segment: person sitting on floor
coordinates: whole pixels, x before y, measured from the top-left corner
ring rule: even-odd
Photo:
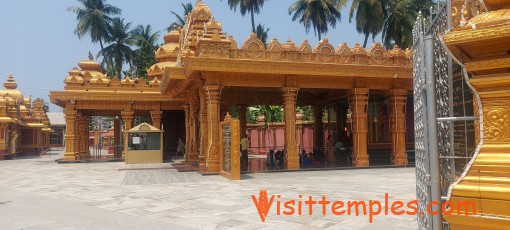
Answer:
[[[284,163],[284,155],[282,151],[280,150],[276,152],[275,158],[277,159],[278,163],[278,165],[282,166]]]
[[[274,151],[275,150],[271,149],[268,154],[267,157],[266,166],[270,167],[274,167],[275,162],[275,158]]]

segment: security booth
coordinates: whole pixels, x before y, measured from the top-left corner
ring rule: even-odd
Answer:
[[[133,164],[156,163],[163,163],[163,131],[158,129],[157,128],[146,123],[143,123],[127,131],[125,137],[125,143],[127,143],[126,158],[125,160],[126,164]]]

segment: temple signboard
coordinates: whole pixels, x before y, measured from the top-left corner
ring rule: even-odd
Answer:
[[[220,175],[227,178],[231,180],[240,180],[240,138],[239,119],[233,119],[228,115],[223,122],[220,123]]]

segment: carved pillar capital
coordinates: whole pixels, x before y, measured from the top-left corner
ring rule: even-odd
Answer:
[[[152,120],[152,125],[157,128],[160,129],[161,129],[161,120],[163,112],[164,111],[150,111],[151,116]]]

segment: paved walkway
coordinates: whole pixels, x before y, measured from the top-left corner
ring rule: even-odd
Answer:
[[[320,206],[315,207],[313,215],[277,216],[275,203],[271,208],[265,222],[261,221],[250,195],[258,195],[260,189],[267,189],[269,194],[282,194],[281,203],[289,199],[298,199],[299,194],[320,199],[324,194],[328,199],[341,201],[374,199],[383,201],[385,192],[390,194],[390,200],[410,201],[415,198],[415,181],[414,168],[319,171],[255,174],[243,175],[244,180],[232,182],[218,176],[202,176],[194,172],[179,173],[167,164],[136,166],[127,166],[123,163],[56,164],[57,155],[5,161],[0,161],[0,217],[1,229],[417,229],[416,216],[377,216],[371,225],[367,216],[335,216],[329,211],[327,216],[322,215]],[[142,167],[151,168],[143,170],[134,170]]]

